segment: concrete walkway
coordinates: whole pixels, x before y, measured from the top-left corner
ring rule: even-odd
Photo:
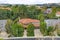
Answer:
[[[23,37],[27,37],[27,30],[24,30],[24,34]]]
[[[42,35],[40,31],[40,29],[35,29],[34,31],[35,37],[43,36]]]
[[[35,37],[43,36],[42,35],[40,31],[40,29],[35,29],[34,32]],[[24,30],[24,34],[23,37],[27,37],[27,30]]]

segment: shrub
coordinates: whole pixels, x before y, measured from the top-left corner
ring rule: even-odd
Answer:
[[[11,26],[11,31],[12,35],[16,36],[14,37],[19,37],[23,36],[24,29],[22,25],[20,24],[16,24],[16,23]]]
[[[40,29],[41,33],[45,36],[54,36],[54,32],[56,28],[52,27],[54,26],[49,26],[47,27],[45,22],[40,22]]]
[[[54,36],[54,34],[55,28],[53,26],[49,26],[46,31],[44,35],[49,36]]]
[[[7,34],[8,33],[12,32],[11,31],[12,20],[8,19],[6,25],[5,26]]]
[[[44,34],[47,28],[46,23],[44,22],[40,22],[40,30],[42,34]]]
[[[27,28],[27,36],[34,36],[34,25],[31,23],[30,23]]]
[[[60,36],[60,29],[57,30],[57,35]]]
[[[45,17],[44,18],[44,14],[40,14],[39,13],[38,18],[40,21],[44,21]]]

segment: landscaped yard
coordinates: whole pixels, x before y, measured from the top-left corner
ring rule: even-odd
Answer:
[[[0,36],[4,36],[5,37],[6,36],[6,37],[39,37],[39,36],[60,36],[60,30],[59,29],[60,28],[60,23],[59,23],[60,21],[58,20],[58,18],[60,19],[60,16],[58,17],[56,15],[60,14],[60,6],[59,7],[55,7],[55,6],[47,7],[47,6],[43,6],[43,7],[37,6],[37,5],[31,5],[31,6],[30,5],[14,5],[15,6],[11,5],[11,6],[2,6],[4,9],[0,9]],[[8,21],[6,23],[3,21],[2,20],[4,20],[4,19]],[[55,19],[53,21],[48,19]],[[5,8],[9,8],[10,10],[7,9]],[[46,22],[45,20],[47,20]],[[59,26],[57,24],[59,24]],[[49,10],[49,9],[51,9]],[[1,23],[3,23],[1,24]],[[5,25],[5,24],[7,24]],[[56,21],[57,20],[57,21]],[[48,23],[48,24],[47,23]],[[51,24],[51,25],[50,25]],[[1,25],[2,25],[2,26]],[[47,26],[48,25],[48,26]],[[54,25],[54,26],[53,25]],[[57,25],[57,26],[56,25]],[[56,33],[56,34],[55,34]]]

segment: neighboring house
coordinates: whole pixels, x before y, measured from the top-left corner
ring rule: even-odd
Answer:
[[[51,8],[47,8],[44,12],[44,14],[49,14],[53,11],[52,10]]]
[[[20,18],[19,23],[24,24],[22,25],[26,28],[29,23],[32,23],[37,29],[40,25],[40,21],[35,19],[34,19],[24,18],[26,19],[21,19]]]
[[[59,20],[57,19],[49,19],[44,21],[47,23],[47,26],[52,26],[56,27],[56,26],[60,27],[60,18]]]
[[[56,14],[57,17],[60,17],[60,11],[57,11]]]

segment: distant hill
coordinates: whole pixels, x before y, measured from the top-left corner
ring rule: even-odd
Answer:
[[[49,7],[53,6],[58,7],[60,6],[60,3],[49,3],[47,4],[36,4],[39,6],[45,6]]]
[[[46,4],[34,4],[35,5],[40,6],[44,6],[49,7],[54,6],[59,7],[60,5],[60,3],[50,3]],[[6,6],[17,5],[23,5],[21,4],[10,4],[6,3],[8,4],[0,4],[0,6]],[[33,5],[33,4],[32,4],[32,5]]]

